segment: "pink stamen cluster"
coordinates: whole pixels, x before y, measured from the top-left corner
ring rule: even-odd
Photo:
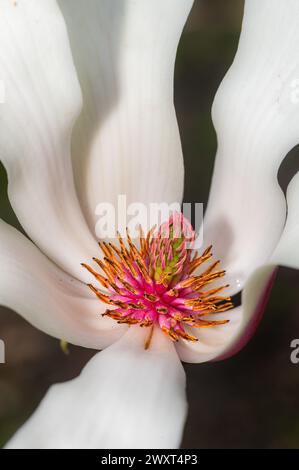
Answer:
[[[230,298],[217,295],[227,286],[216,287],[207,291],[206,286],[225,274],[225,270],[217,270],[220,261],[214,262],[198,275],[194,275],[195,270],[212,258],[211,246],[200,255],[191,248],[196,235],[192,227],[182,214],[174,213],[166,223],[162,224],[158,231],[151,229],[145,237],[140,228],[139,249],[135,246],[127,229],[127,242],[118,234],[119,246],[110,243],[100,242],[99,244],[104,256],[103,259],[92,258],[102,270],[101,274],[86,264],[82,264],[106,290],[105,294],[89,283],[90,288],[101,301],[112,306],[103,315],[109,316],[120,323],[135,324],[145,327],[159,325],[162,331],[175,341],[181,338],[191,341],[198,341],[197,337],[186,331],[191,328],[200,328],[211,327],[227,323],[228,320],[212,320],[203,319],[208,315],[215,314],[228,310],[233,306]]]

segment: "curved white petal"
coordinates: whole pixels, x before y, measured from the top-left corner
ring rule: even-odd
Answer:
[[[268,262],[268,265],[260,269],[252,275],[245,289],[244,297],[247,302],[251,296],[257,296],[259,294],[261,287],[259,281],[260,274],[262,271],[272,267],[273,270],[275,266],[283,266],[295,269],[299,269],[299,251],[298,247],[299,233],[299,172],[293,178],[287,188],[287,220],[280,239]]]
[[[299,3],[295,0],[280,1],[276,0],[248,0],[245,4],[244,18],[238,51],[234,62],[217,93],[213,109],[213,117],[217,133],[219,146],[209,204],[204,223],[204,237],[206,245],[212,243],[216,257],[220,258],[227,272],[232,294],[244,287],[241,306],[216,317],[230,319],[229,324],[197,331],[198,343],[182,343],[176,347],[183,361],[200,362],[228,357],[245,345],[261,318],[266,300],[272,284],[276,263],[299,267],[297,246],[298,192],[296,180],[291,183],[289,190],[289,214],[285,230],[283,231],[286,216],[285,199],[277,181],[277,171],[282,160],[291,148],[299,142]]]
[[[287,189],[287,199],[288,213],[285,227],[281,237],[271,257],[271,261],[275,264],[297,269],[299,268],[299,195],[299,173],[297,173],[291,181]]]
[[[8,171],[10,201],[16,214],[27,233],[48,256],[73,275],[81,278],[85,275],[79,263],[95,254],[96,246],[84,220],[74,189],[70,152],[70,142],[72,126],[81,108],[81,94],[74,67],[63,17],[54,0],[32,0],[20,1],[2,0],[0,19],[0,79],[4,81],[5,89],[5,102],[0,105],[0,157]]]
[[[222,261],[227,270],[233,293],[240,289],[252,272],[267,261],[279,239],[285,222],[285,199],[277,181],[277,171],[282,160],[291,148],[299,142],[299,54],[299,3],[295,0],[287,0],[283,2],[279,0],[246,0],[244,18],[238,51],[233,64],[217,92],[213,109],[213,118],[217,132],[219,146],[210,198],[204,228],[204,236],[207,244],[213,244],[216,254]]]
[[[187,362],[202,362],[213,359],[220,360],[232,355],[242,348],[248,341],[254,332],[262,316],[267,299],[271,289],[272,283],[275,277],[276,267],[280,265],[292,268],[299,269],[299,251],[298,247],[299,233],[299,174],[298,172],[289,185],[287,191],[287,195],[288,213],[286,223],[280,239],[274,251],[265,264],[254,271],[246,282],[242,296],[242,306],[229,312],[223,313],[221,317],[231,319],[229,324],[209,329],[199,330],[197,335],[199,339],[198,343],[193,344],[181,343],[177,348],[180,355],[181,359]]]
[[[265,304],[271,289],[272,283],[275,277],[277,266],[283,266],[296,269],[299,269],[299,251],[298,247],[299,233],[299,173],[297,173],[290,183],[287,189],[287,201],[288,211],[286,223],[279,241],[269,260],[262,266],[255,270],[246,282],[242,296],[242,306],[239,311],[242,315],[242,322],[238,330],[238,334],[226,347],[225,351],[216,359],[222,359],[231,355],[238,351],[249,340],[260,320],[262,316]]]
[[[194,0],[100,0],[58,0],[67,23],[74,56],[84,96],[84,108],[76,128],[73,143],[77,181],[81,200],[91,228],[94,229],[96,217],[95,210],[100,202],[116,203],[118,194],[127,194],[127,203],[140,202],[147,204],[153,202],[181,202],[184,173],[180,139],[173,102],[173,73],[177,45],[186,19]]]
[[[242,295],[242,305],[234,310],[221,314],[222,318],[231,319],[229,324],[209,329],[198,330],[197,335],[199,339],[198,343],[190,343],[182,342],[177,347],[178,352],[182,360],[189,362],[202,362],[215,359],[220,360],[230,356],[240,350],[250,339],[263,315],[264,308],[268,298],[275,277],[276,267],[280,265],[295,269],[299,269],[299,251],[298,247],[299,233],[299,174],[298,172],[289,185],[287,191],[287,195],[288,213],[286,223],[279,241],[274,251],[271,256],[264,265],[256,269],[246,281]]]
[[[8,444],[6,448],[73,448],[175,448],[179,446],[186,414],[185,383],[185,374],[173,345],[159,330],[155,332],[149,350],[144,350],[144,343],[148,330],[138,327],[131,327],[128,333],[114,345],[93,357],[79,377],[69,382],[52,387],[32,417],[16,434]]]
[[[114,321],[100,315],[107,309],[98,301],[88,297],[87,287],[65,273],[52,263],[26,238],[15,229],[0,220],[0,304],[13,309],[36,327],[53,336],[67,341],[74,344],[97,349],[101,349],[109,345],[120,337],[127,329],[120,326]]]

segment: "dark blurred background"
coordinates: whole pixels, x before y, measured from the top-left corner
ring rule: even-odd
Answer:
[[[280,268],[264,317],[257,332],[247,347],[236,356],[223,362],[198,365],[185,365],[188,387],[189,415],[185,430],[183,448],[299,448],[299,366],[290,362],[290,341],[299,337],[299,302],[298,297],[299,275],[296,271]],[[214,95],[235,54],[242,20],[243,0],[196,0],[179,48],[176,72],[176,104],[185,158],[186,174],[185,200],[206,202],[211,178],[216,147],[216,140],[210,116],[210,110]],[[9,437],[32,412],[52,383],[64,381],[76,376],[94,352],[71,346],[69,356],[63,353],[57,341],[36,330],[13,312],[1,308],[0,323],[0,337],[6,342],[6,365],[0,365],[0,445],[4,444]],[[279,172],[279,181],[284,189],[298,167],[299,154],[297,148],[288,155]],[[17,223],[7,201],[5,171],[0,169],[0,216],[13,224]]]

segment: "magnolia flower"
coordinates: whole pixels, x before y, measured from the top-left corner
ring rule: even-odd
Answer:
[[[177,202],[182,198],[183,172],[181,148],[173,104],[173,68],[178,39],[192,4],[192,0],[59,0],[2,0],[0,20],[0,77],[6,85],[6,102],[0,106],[0,155],[8,173],[10,202],[30,240],[2,221],[0,226],[1,248],[0,302],[14,309],[35,326],[51,335],[75,344],[100,350],[75,380],[52,387],[34,414],[8,443],[7,448],[99,448],[112,447],[171,448],[179,446],[186,415],[185,375],[180,361],[201,362],[229,357],[247,342],[259,321],[277,264],[299,267],[299,255],[295,245],[299,228],[296,201],[299,190],[298,177],[294,177],[288,188],[288,214],[284,196],[277,183],[277,173],[281,160],[299,140],[299,115],[296,92],[299,70],[297,47],[299,40],[299,6],[296,0],[251,0],[246,2],[240,43],[234,62],[218,91],[213,108],[213,117],[218,139],[218,151],[210,197],[204,224],[204,246],[198,258],[190,255],[183,240],[173,236],[174,220],[168,222],[172,235],[164,240],[158,253],[155,239],[141,235],[139,249],[129,239],[114,247],[101,243],[106,260],[99,259],[99,271],[91,265],[91,259],[98,256],[98,247],[94,236],[95,208],[100,200],[115,203],[118,194],[125,193],[130,201],[155,202]],[[210,256],[210,246],[226,271],[230,294],[243,290],[241,306],[222,312],[222,305],[200,280],[201,270]],[[217,293],[222,286],[222,271],[212,264],[204,273],[205,281],[214,280]],[[134,310],[129,295],[147,306]],[[93,276],[107,290],[105,294],[91,283]],[[162,292],[152,289],[152,282],[164,284]],[[171,315],[172,297],[177,300],[175,316]],[[152,305],[155,301],[160,304],[151,318]],[[194,328],[202,321],[209,323],[207,328]],[[231,304],[225,293],[223,310]],[[184,317],[187,305],[190,319]]]

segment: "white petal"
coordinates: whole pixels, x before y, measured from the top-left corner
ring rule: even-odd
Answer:
[[[298,248],[299,232],[299,174],[298,172],[289,185],[287,191],[288,214],[286,223],[281,237],[275,249],[267,263],[255,270],[246,282],[242,296],[242,306],[239,311],[242,315],[242,323],[238,331],[238,335],[226,348],[224,352],[224,357],[232,355],[240,349],[249,340],[260,320],[262,316],[264,308],[271,290],[272,284],[275,279],[277,266],[285,266],[290,268],[299,269],[299,252]],[[218,359],[223,357],[216,357]]]
[[[286,224],[280,240],[274,252],[271,257],[271,261],[276,264],[298,269],[299,267],[299,250],[298,246],[299,236],[299,173],[297,173],[290,183],[287,189],[287,194],[288,214]]]
[[[75,131],[73,146],[78,187],[91,228],[95,226],[95,209],[100,202],[116,202],[117,194],[127,194],[127,203],[140,202],[147,204],[153,202],[181,202],[183,187],[183,164],[180,140],[173,102],[173,73],[177,45],[193,0],[104,0],[100,1],[94,0],[60,0],[59,3],[66,19],[84,97],[84,108]]]
[[[267,301],[268,294],[275,276],[276,266],[285,266],[291,268],[299,269],[299,252],[298,248],[299,232],[299,173],[292,179],[288,187],[287,194],[288,212],[286,224],[281,237],[274,251],[266,265],[255,270],[249,279],[246,283],[242,297],[242,326],[239,328],[238,335],[226,349],[224,353],[224,357],[232,355],[240,349],[250,338],[262,316],[264,307],[263,303]],[[249,321],[248,325],[245,321]],[[218,359],[223,357],[216,357]]]
[[[202,362],[215,359],[219,360],[228,357],[237,352],[248,342],[262,317],[265,305],[267,301],[275,277],[276,269],[278,265],[299,269],[299,252],[298,248],[299,232],[299,174],[298,172],[289,185],[287,191],[288,213],[286,224],[281,237],[273,253],[264,265],[255,270],[246,281],[242,295],[242,306],[228,312],[221,313],[221,318],[226,318],[230,320],[229,324],[207,329],[198,330],[197,335],[199,342],[193,344],[184,342],[179,344],[177,349],[181,359],[187,362]]]
[[[0,304],[13,309],[36,327],[53,336],[78,345],[99,349],[106,347],[121,336],[127,329],[121,327],[114,321],[100,315],[106,308],[98,301],[88,296],[87,287],[69,276],[48,260],[34,245],[15,229],[0,220]]]
[[[129,332],[117,343],[94,357],[83,370],[80,376],[72,381],[52,387],[35,413],[8,444],[7,448],[172,448],[179,446],[186,414],[185,383],[185,374],[172,343],[159,330],[154,334],[151,346],[148,350],[144,350],[144,340],[149,331],[138,326],[130,328]]]
[[[266,262],[279,240],[285,221],[285,199],[277,181],[277,171],[282,160],[291,148],[299,142],[299,86],[297,77],[299,77],[299,3],[295,0],[287,0],[283,2],[279,0],[246,0],[244,19],[238,51],[234,62],[217,93],[213,109],[213,118],[217,132],[219,146],[209,204],[204,229],[204,236],[207,244],[213,243],[216,256],[222,260],[234,292],[243,287],[245,281],[256,268]]]
[[[22,225],[30,237],[45,253],[62,267],[80,279],[84,276],[80,263],[95,254],[96,246],[83,218],[74,188],[70,154],[71,128],[81,108],[81,94],[74,67],[65,26],[61,13],[54,0],[21,0],[17,2],[2,0],[0,20],[0,78],[4,81],[6,93],[6,102],[0,105],[0,156],[8,172],[9,186],[9,196],[14,210]]]
[[[287,224],[280,241],[286,217],[285,199],[277,181],[277,171],[282,160],[291,148],[299,142],[299,58],[298,54],[299,40],[299,3],[295,0],[282,1],[276,0],[251,0],[246,2],[242,31],[237,55],[215,98],[213,117],[217,133],[219,146],[210,198],[204,226],[205,244],[212,244],[217,258],[221,259],[223,266],[227,271],[232,294],[244,287],[241,306],[216,317],[230,319],[229,324],[197,331],[198,343],[182,343],[177,346],[181,359],[190,362],[200,362],[216,359],[222,359],[234,353],[244,346],[253,333],[262,315],[265,303],[272,285],[276,264],[280,263],[295,267],[299,266],[297,243],[299,233],[298,214],[298,178],[294,179],[288,191],[289,203]]]
[[[298,172],[289,185],[287,191],[288,213],[286,224],[281,237],[273,253],[265,265],[260,267],[254,271],[246,282],[242,296],[242,306],[228,312],[224,312],[221,316],[230,320],[230,324],[208,329],[198,330],[197,335],[199,339],[199,343],[191,344],[183,343],[177,346],[181,359],[187,362],[202,362],[213,359],[223,359],[235,353],[243,347],[248,341],[254,332],[258,324],[262,317],[263,311],[275,277],[276,267],[279,265],[291,268],[299,269],[299,252],[298,248],[299,232],[299,174]]]

